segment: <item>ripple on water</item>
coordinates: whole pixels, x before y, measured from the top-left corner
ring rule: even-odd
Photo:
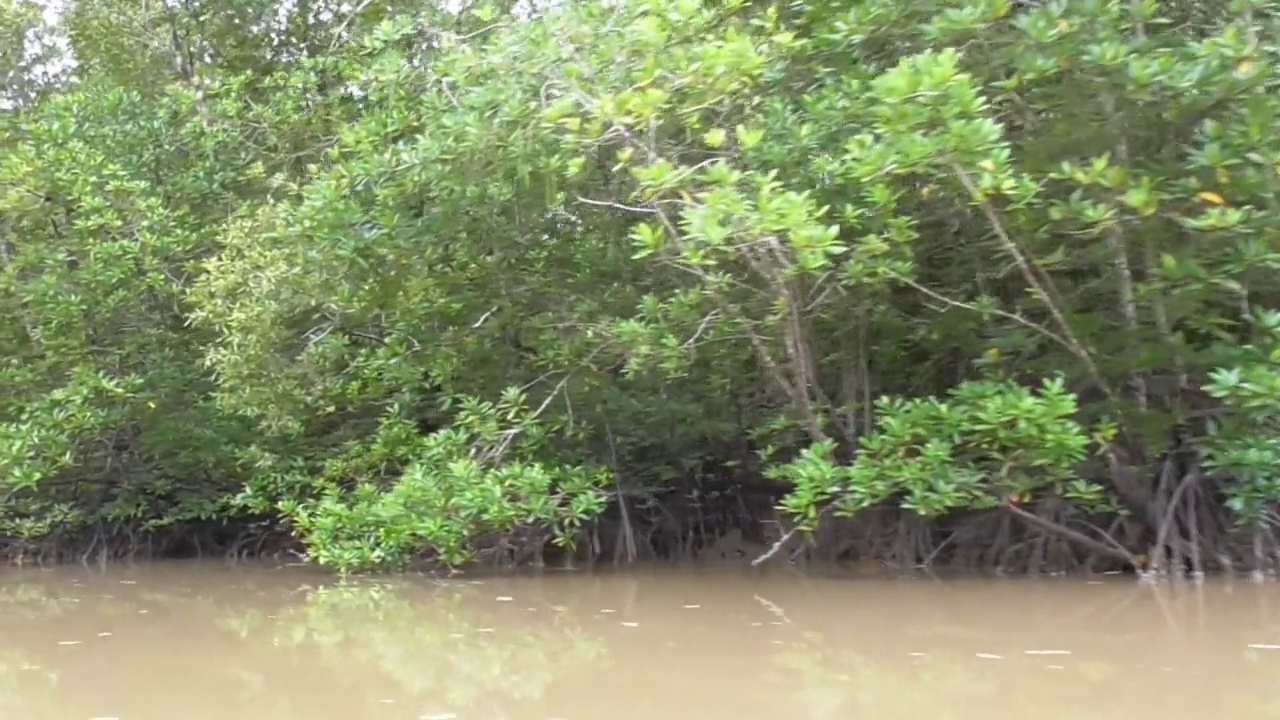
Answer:
[[[261,593],[215,569],[203,585],[148,575],[133,588],[119,586],[120,573],[87,583],[74,604],[65,597],[67,582],[34,583],[9,597],[0,625],[5,664],[24,672],[0,694],[0,719],[51,716],[93,720],[181,717],[195,698],[217,717],[253,717],[277,697],[299,707],[272,720],[335,720],[378,715],[388,720],[479,720],[496,717],[643,720],[686,717],[719,720],[819,715],[803,704],[812,700],[827,717],[937,717],[940,709],[956,720],[1019,720],[1028,704],[1084,704],[1115,716],[1181,719],[1192,705],[1226,707],[1236,716],[1257,717],[1258,699],[1274,695],[1274,661],[1280,661],[1280,635],[1270,631],[1254,594],[1206,586],[1213,613],[1194,603],[1168,602],[1125,586],[983,582],[924,585],[761,578],[688,577],[669,582],[624,576],[570,578],[553,586],[490,581],[484,589],[453,581],[444,589],[409,582],[365,589],[353,585],[294,597],[298,579],[263,572]],[[221,655],[216,668],[195,657],[187,692],[171,692],[148,679],[186,657],[196,642]],[[77,691],[46,715],[51,686],[43,677],[76,674]],[[659,673],[675,692],[655,693],[633,679]],[[1192,673],[1220,677],[1230,684],[1197,683],[1187,682]],[[1210,632],[1171,633],[1168,626],[1197,628],[1210,622]],[[83,701],[112,706],[93,718]],[[92,687],[82,668],[102,673],[100,687]],[[905,692],[867,693],[867,687],[891,687]],[[1135,683],[1155,691],[1133,694]],[[9,659],[14,642],[23,653]]]

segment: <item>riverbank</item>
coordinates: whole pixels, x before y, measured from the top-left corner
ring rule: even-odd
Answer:
[[[751,567],[788,567],[802,571],[814,568],[884,568],[899,572],[918,571],[1010,576],[1127,574],[1172,577],[1234,576],[1274,577],[1280,556],[1255,557],[1256,539],[1250,533],[1220,534],[1217,547],[1192,548],[1183,540],[1165,538],[1163,566],[1151,560],[1159,550],[1151,529],[1123,516],[1092,516],[1059,510],[1056,514],[1031,506],[1001,508],[928,518],[896,508],[872,509],[850,518],[824,517],[815,532],[802,532],[770,504],[775,496],[729,488],[699,505],[661,505],[652,498],[634,497],[611,504],[565,548],[537,528],[477,540],[474,554],[456,568],[603,567],[655,562],[739,565]],[[9,563],[47,565],[200,558],[269,559],[316,563],[304,542],[279,525],[259,520],[239,528],[223,522],[151,533],[116,528],[29,545],[13,541],[0,544]],[[426,553],[396,565],[366,569],[379,573],[393,572],[399,567],[437,571],[448,566]]]

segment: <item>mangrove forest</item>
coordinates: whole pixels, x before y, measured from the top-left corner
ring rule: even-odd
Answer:
[[[1125,570],[1176,575],[1280,570],[1280,2],[1264,0],[468,0],[419,4],[392,0],[0,0],[0,556],[22,562],[293,553],[343,572],[430,566],[555,564],[722,557],[745,563],[841,563],[1053,573]]]

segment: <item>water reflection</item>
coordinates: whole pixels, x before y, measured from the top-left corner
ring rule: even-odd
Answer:
[[[1062,585],[1052,589],[1028,582],[1021,585],[1020,600],[1012,602],[1017,585],[948,593],[910,608],[898,603],[893,614],[911,624],[897,631],[856,638],[853,633],[808,631],[796,622],[797,638],[772,659],[796,684],[792,702],[813,718],[928,718],[932,720],[1035,716],[1063,718],[1203,717],[1226,709],[1233,717],[1280,718],[1280,703],[1270,688],[1280,681],[1280,651],[1265,654],[1238,640],[1245,635],[1280,636],[1269,618],[1268,589],[1135,587],[1113,586],[1094,599]],[[854,625],[864,632],[883,623],[865,620]]]
[[[529,600],[519,608],[500,606],[483,586],[448,584],[425,591],[421,584],[363,584],[320,587],[308,593],[305,602],[284,608],[272,615],[251,611],[221,622],[248,643],[266,643],[287,654],[314,654],[329,671],[340,678],[355,666],[376,671],[395,682],[397,701],[411,700],[416,706],[441,706],[453,712],[487,707],[488,716],[509,705],[527,705],[542,698],[548,685],[556,676],[587,671],[604,656],[601,638],[591,636],[564,613],[539,600]],[[538,614],[536,620],[513,616],[521,612]]]
[[[438,582],[425,578],[341,584],[307,569],[175,564],[95,573],[79,570],[0,572],[0,718],[41,718],[356,720],[363,718],[515,718],[575,720],[688,717],[741,720],[775,717],[994,720],[1037,714],[1053,718],[1202,718],[1211,711],[1239,718],[1280,718],[1280,627],[1272,611],[1274,587],[1220,585],[1182,591],[1123,583],[821,580],[732,572],[702,574],[662,571],[596,576],[562,573],[536,577]]]

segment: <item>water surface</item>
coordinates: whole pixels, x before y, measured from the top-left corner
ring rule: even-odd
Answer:
[[[439,580],[418,576],[343,585],[311,568],[181,562],[132,567],[0,570],[0,719],[47,720],[365,720],[637,720],[920,719],[937,720],[1205,718],[1280,718],[1280,587],[1220,582],[1183,590],[1137,585],[1133,581],[821,578],[733,569],[650,568],[601,574],[549,572],[539,576]]]

